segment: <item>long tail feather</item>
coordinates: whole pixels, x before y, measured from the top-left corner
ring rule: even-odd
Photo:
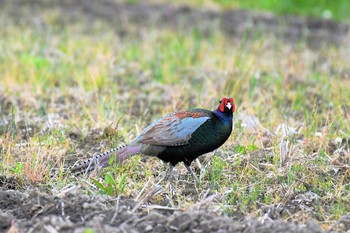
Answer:
[[[127,158],[132,156],[140,152],[141,150],[141,146],[139,145],[133,145],[135,146],[127,145],[122,145],[118,147],[104,153],[99,154],[94,156],[91,158],[81,162],[79,162],[73,165],[69,170],[70,173],[76,175],[80,175],[85,173],[89,173],[97,168],[103,168],[109,166],[109,161],[113,155],[117,156],[115,158],[116,162],[120,163],[121,162]]]

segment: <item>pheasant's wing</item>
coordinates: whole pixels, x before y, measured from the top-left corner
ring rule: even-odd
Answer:
[[[160,119],[153,123],[143,130],[139,136],[134,140],[139,142],[152,145],[167,146],[175,146],[184,145],[188,144],[191,137],[194,132],[206,121],[210,118],[209,113],[202,111],[183,111],[170,114]]]

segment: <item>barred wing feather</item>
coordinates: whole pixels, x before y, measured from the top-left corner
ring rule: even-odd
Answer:
[[[189,141],[193,133],[206,121],[211,117],[206,115],[190,114],[183,118],[180,111],[179,113],[173,113],[162,118],[145,128],[141,133],[135,140],[136,141],[146,144],[162,146],[176,146],[189,144]]]

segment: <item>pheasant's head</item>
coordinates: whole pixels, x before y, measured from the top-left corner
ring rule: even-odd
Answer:
[[[234,100],[235,99],[227,97],[229,98],[223,98],[220,102],[219,110],[222,112],[227,112],[225,113],[231,112],[235,112],[236,108],[235,103],[234,105]]]

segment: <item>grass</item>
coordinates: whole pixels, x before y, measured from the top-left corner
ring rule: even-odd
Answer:
[[[34,20],[19,24],[4,10],[0,15],[0,21],[6,23],[1,27],[0,54],[0,147],[0,175],[14,176],[23,181],[22,188],[37,185],[50,185],[57,190],[75,182],[87,193],[103,193],[128,197],[142,196],[144,188],[158,183],[168,170],[167,166],[157,159],[136,156],[121,165],[112,166],[93,179],[82,180],[60,175],[50,179],[48,174],[56,168],[61,169],[81,158],[91,156],[94,152],[107,150],[132,139],[150,122],[167,113],[196,106],[213,109],[224,95],[235,97],[238,106],[235,119],[235,128],[231,137],[220,149],[201,158],[202,170],[193,162],[196,173],[200,176],[200,185],[194,188],[192,179],[182,164],[177,166],[175,177],[171,185],[162,182],[162,192],[146,198],[149,202],[186,208],[203,200],[210,195],[219,195],[211,204],[232,217],[238,212],[243,215],[262,216],[265,208],[275,208],[280,205],[296,205],[293,201],[297,195],[315,194],[317,198],[311,203],[313,211],[298,211],[283,215],[283,219],[304,222],[311,217],[328,229],[350,210],[349,155],[350,116],[348,102],[350,95],[349,68],[350,60],[348,48],[324,47],[318,50],[311,50],[302,42],[296,45],[285,44],[277,39],[261,37],[251,41],[229,39],[219,30],[207,37],[195,31],[186,33],[163,28],[152,28],[138,35],[130,34],[125,38],[121,38],[109,27],[97,20],[88,24],[84,21],[75,21],[63,26],[59,22],[62,13],[56,9],[48,9],[40,15],[44,28]],[[240,114],[256,116],[262,125],[256,130],[251,130]],[[300,129],[300,133],[285,133],[276,130],[283,124]],[[344,140],[340,144],[334,143],[337,137]],[[286,153],[282,152],[281,145],[286,145]],[[266,134],[266,128],[277,136]]]
[[[181,4],[190,4],[196,6],[215,7],[223,9],[243,9],[263,11],[274,13],[278,15],[286,15],[307,16],[316,18],[320,18],[331,19],[339,21],[349,21],[350,17],[348,12],[350,12],[350,2],[346,0],[310,0],[306,1],[300,0],[266,0],[262,1],[246,0],[197,0],[189,2],[181,0],[177,0],[172,3]],[[151,2],[168,4],[168,1],[164,0],[150,0]],[[134,0],[132,1],[126,0],[126,2],[132,3],[141,2],[138,0]]]
[[[320,18],[325,18],[339,20],[349,20],[349,15],[350,5],[349,1],[343,0],[330,1],[326,0],[311,0],[307,1],[297,0],[283,0],[281,1],[277,0],[257,1],[247,0],[249,1],[239,0],[213,0],[216,2],[224,6],[236,5],[241,8],[260,10],[268,11],[276,13],[282,15],[293,15],[310,16]]]

